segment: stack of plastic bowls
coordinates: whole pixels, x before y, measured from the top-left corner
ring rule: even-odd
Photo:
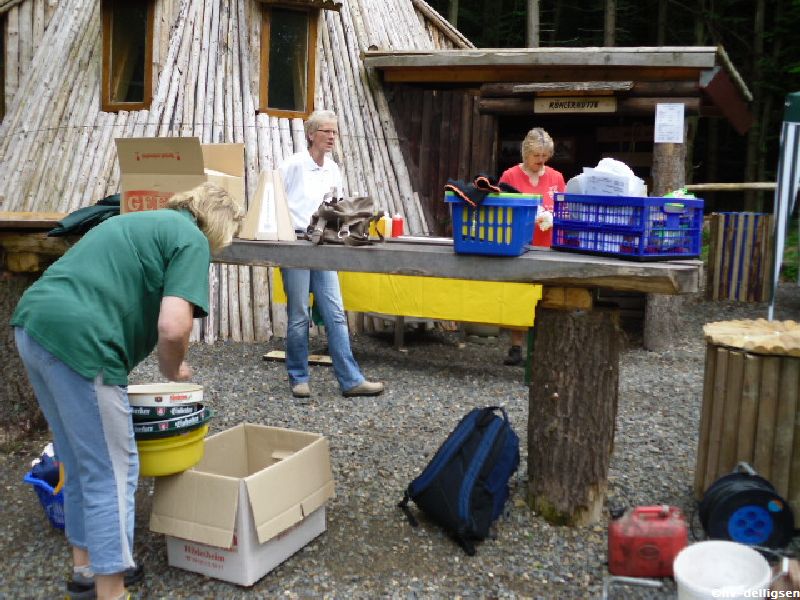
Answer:
[[[175,474],[196,465],[203,457],[205,436],[208,430],[208,422],[212,416],[211,410],[203,405],[203,386],[181,383],[159,383],[128,386],[128,397],[132,409],[134,433],[139,453],[141,476],[161,476]]]

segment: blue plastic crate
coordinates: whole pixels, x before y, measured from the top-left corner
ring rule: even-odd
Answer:
[[[552,247],[556,249],[591,254],[607,255],[632,260],[665,260],[700,256],[701,250],[704,200],[693,198],[634,197],[598,196],[571,194],[556,194],[554,203],[553,242]]]
[[[63,530],[65,525],[63,501],[63,492],[54,493],[54,489],[47,482],[37,478],[29,471],[24,477],[23,481],[32,485],[47,516],[52,526]]]
[[[445,195],[445,202],[451,203],[452,213],[454,251],[460,254],[472,254],[506,256],[518,256],[526,251],[533,238],[533,230],[538,208],[541,203],[541,197],[537,195],[511,193],[489,194],[477,208],[472,207],[455,194],[448,191]]]

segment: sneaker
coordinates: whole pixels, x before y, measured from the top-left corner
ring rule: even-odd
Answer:
[[[95,584],[94,579],[81,574],[73,574],[71,580],[67,582],[67,587],[66,596],[67,600],[94,600],[96,596]],[[124,577],[124,584],[126,588],[134,585],[142,580],[144,576],[144,570],[142,566],[138,566],[126,570]]]
[[[309,398],[311,393],[309,384],[306,382],[302,382],[296,384],[292,386],[291,391],[293,396],[297,398]]]
[[[366,380],[354,387],[342,392],[343,396],[347,397],[368,396],[376,396],[382,394],[384,390],[384,384],[381,382],[372,382]]]
[[[523,361],[521,347],[517,345],[512,345],[509,349],[507,357],[504,360],[504,365],[511,366],[519,366],[523,364]]]

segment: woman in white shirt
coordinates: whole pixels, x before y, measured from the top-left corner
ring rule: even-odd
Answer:
[[[286,341],[286,365],[293,397],[310,397],[308,357],[309,307],[309,293],[313,293],[315,302],[324,322],[334,372],[344,396],[372,396],[381,394],[384,389],[383,383],[366,381],[351,351],[348,327],[337,272],[282,268],[281,273],[287,298],[288,323]],[[333,148],[338,131],[337,116],[331,111],[314,111],[304,125],[308,149],[297,153],[286,159],[279,167],[286,189],[289,208],[295,229],[305,230],[325,194],[333,190],[340,195],[343,189],[342,174],[338,166],[328,154]]]

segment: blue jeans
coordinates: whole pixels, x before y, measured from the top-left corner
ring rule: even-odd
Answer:
[[[66,479],[63,489],[66,537],[71,545],[88,551],[92,571],[102,575],[119,573],[133,566],[134,500],[139,468],[138,454],[134,438],[130,407],[125,387],[104,385],[100,374],[93,380],[82,377],[41,346],[21,328],[15,328],[15,339],[19,353],[40,406],[53,434],[55,453],[64,466]]]
[[[281,269],[284,288],[287,296],[287,306],[288,320],[286,342],[286,366],[291,386],[309,381],[308,353],[309,313],[309,292],[314,293],[314,301],[320,312],[326,329],[329,350],[335,375],[342,390],[346,391],[362,383],[364,378],[351,350],[348,327],[337,274],[332,271],[318,271],[298,269]]]

